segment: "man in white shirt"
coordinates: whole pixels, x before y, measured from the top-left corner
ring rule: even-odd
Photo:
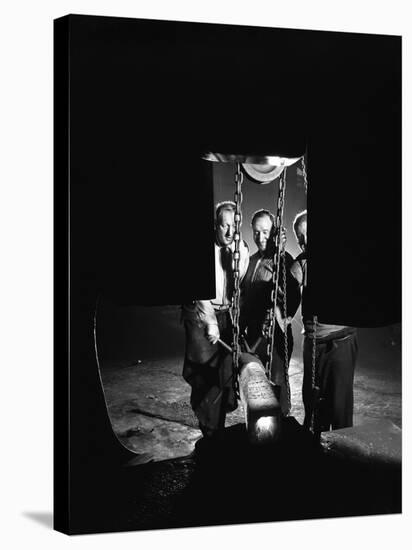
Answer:
[[[215,266],[216,296],[211,300],[200,300],[183,306],[182,317],[185,329],[186,343],[183,377],[192,386],[191,405],[199,421],[199,427],[205,437],[212,437],[224,428],[226,413],[237,408],[237,400],[233,388],[233,374],[232,355],[219,341],[219,339],[231,346],[232,342],[232,331],[231,308],[234,287],[233,264],[235,225],[235,203],[228,201],[216,205],[215,230]],[[241,280],[246,272],[249,260],[248,246],[241,240],[240,245],[239,276]]]

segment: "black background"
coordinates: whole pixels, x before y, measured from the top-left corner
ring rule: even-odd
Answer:
[[[401,41],[399,37],[79,16],[71,16],[55,21],[55,311],[56,333],[55,360],[60,372],[55,378],[55,411],[61,427],[70,424],[70,431],[56,431],[56,525],[68,530],[67,504],[69,481],[65,458],[69,449],[72,467],[71,530],[82,531],[74,516],[83,497],[87,466],[95,464],[96,457],[114,464],[123,453],[111,432],[99,383],[94,350],[93,324],[96,299],[102,293],[123,304],[178,304],[189,299],[211,297],[214,291],[213,268],[213,186],[211,165],[199,160],[201,151],[229,152],[299,156],[307,150],[309,186],[308,197],[310,255],[309,306],[325,322],[363,326],[376,326],[401,321]]]
[[[316,299],[316,311],[325,321],[344,322],[358,326],[390,323],[400,319],[400,75],[400,38],[394,37],[163,22],[72,16],[70,20],[70,172],[72,260],[76,273],[96,265],[91,259],[96,254],[100,279],[113,277],[113,291],[122,286],[128,302],[182,303],[183,299],[213,294],[210,234],[213,229],[213,201],[210,169],[197,160],[203,150],[268,154],[301,155],[307,147],[310,185],[308,203],[311,250],[310,284]],[[188,210],[198,217],[196,230],[187,225]]]

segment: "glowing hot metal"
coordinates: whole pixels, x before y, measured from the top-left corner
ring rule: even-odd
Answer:
[[[281,409],[280,404],[274,393],[274,386],[267,378],[262,364],[256,356],[246,353],[242,353],[239,359],[239,366],[240,373],[239,378],[240,394],[245,413],[245,418],[249,441],[253,444],[264,444],[273,442],[277,440],[280,434],[281,422]]]

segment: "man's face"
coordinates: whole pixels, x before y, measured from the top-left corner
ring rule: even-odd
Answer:
[[[235,229],[234,216],[234,212],[226,210],[223,210],[220,214],[216,224],[216,234],[218,243],[222,246],[229,246],[233,241]]]
[[[267,250],[272,238],[271,234],[273,225],[271,220],[269,216],[265,215],[256,219],[252,226],[253,234],[253,238],[256,245],[260,253],[265,253]]]
[[[304,253],[307,249],[307,223],[308,222],[304,221],[297,227],[296,235],[298,242],[299,245]]]

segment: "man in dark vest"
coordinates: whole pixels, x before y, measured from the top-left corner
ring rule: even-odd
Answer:
[[[272,280],[273,274],[274,243],[273,236],[275,228],[275,221],[274,216],[269,210],[261,209],[254,213],[251,223],[254,241],[258,250],[251,256],[248,269],[242,283],[241,304],[241,326],[246,335],[246,339],[249,345],[259,357],[264,365],[267,360],[267,346],[268,340],[266,331],[268,315],[271,305]],[[300,303],[300,290],[295,280],[290,273],[290,268],[293,262],[293,257],[285,251],[280,257],[279,282],[275,312],[274,343],[272,360],[270,368],[270,378],[277,387],[277,391],[283,415],[289,414],[288,390],[286,382],[286,376],[293,348],[293,338],[291,326],[291,321]],[[281,235],[281,246],[285,246],[285,233]],[[283,284],[284,268],[286,273],[286,290]],[[286,298],[286,317],[284,308]]]
[[[295,217],[294,230],[297,240],[302,252],[296,259],[291,268],[292,273],[302,290],[302,313],[304,328],[304,373],[302,393],[305,412],[304,424],[308,429],[311,425],[312,413],[314,416],[314,432],[318,434],[322,431],[353,426],[353,387],[354,373],[358,350],[356,328],[348,326],[325,324],[312,313],[308,312],[305,303],[305,291],[307,279],[307,212],[303,211]],[[320,389],[313,391],[313,377],[315,377],[315,386]]]

